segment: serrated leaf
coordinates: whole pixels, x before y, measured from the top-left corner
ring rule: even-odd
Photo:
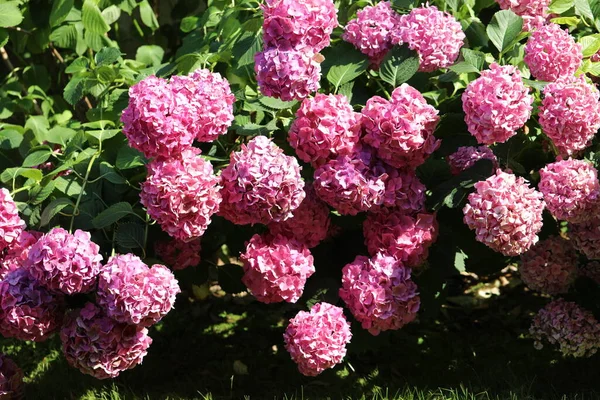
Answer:
[[[117,154],[116,165],[117,169],[124,170],[143,166],[147,163],[142,153],[137,150],[125,145],[119,149]]]
[[[115,239],[118,245],[125,248],[129,249],[142,248],[144,247],[144,238],[145,230],[143,225],[136,223],[123,223],[118,225],[116,232]]]
[[[0,175],[0,179],[3,183],[7,183],[13,181],[16,177],[20,176],[35,180],[36,181],[41,181],[43,177],[42,171],[34,168],[29,168],[15,167],[13,168],[8,168],[3,171]]]
[[[86,131],[86,135],[87,134],[93,137],[100,142],[106,140],[107,140],[115,136],[122,131],[118,129],[105,129],[103,130],[92,130]]]
[[[253,64],[254,62],[254,58],[256,53],[262,50],[262,37],[254,33],[246,32],[235,45],[232,51],[234,56],[237,61],[237,66],[238,68]]]
[[[548,10],[550,14],[561,14],[574,6],[574,0],[553,0],[550,5]]]
[[[459,249],[455,254],[454,265],[455,269],[461,273],[466,271],[466,264],[465,260],[468,259],[468,255],[463,252],[463,251]]]
[[[0,2],[0,27],[11,27],[19,25],[23,20],[23,16],[18,6],[20,2],[16,1],[9,1],[5,2]]]
[[[52,153],[49,149],[44,150],[36,151],[28,155],[24,160],[22,166],[25,167],[33,167],[38,166],[46,162],[50,157]]]
[[[340,86],[338,90],[338,94],[343,95],[347,98],[348,102],[351,103],[353,95],[353,90],[355,82],[353,81],[352,81]]]
[[[40,227],[47,225],[51,221],[53,217],[65,208],[69,206],[74,206],[73,202],[67,198],[57,198],[48,204],[43,211],[41,215],[40,222]]]
[[[137,48],[136,54],[136,61],[143,63],[149,66],[159,66],[162,62],[164,55],[164,50],[162,47],[155,45],[145,45]]]
[[[36,186],[30,190],[29,195],[29,201],[35,205],[40,204],[44,201],[51,195],[55,188],[55,184],[53,180],[51,180],[44,186],[40,185]]]
[[[87,71],[87,70],[89,66],[89,61],[86,57],[81,57],[76,59],[65,69],[65,73],[73,74]]]
[[[82,21],[84,26],[87,31],[97,34],[102,35],[110,30],[110,26],[105,21],[99,8],[93,0],[85,0],[82,7]]]
[[[86,77],[77,76],[73,76],[67,85],[65,86],[63,94],[64,99],[71,105],[73,106],[83,98],[85,85]]]
[[[369,63],[368,59],[361,53],[356,50],[353,46],[344,45],[342,49],[337,50],[337,52],[331,55],[335,58],[333,59],[326,60],[329,69],[326,76],[328,81],[335,87],[336,92],[340,86],[355,79],[367,70]]]
[[[582,45],[582,49],[583,57],[589,57],[597,53],[600,48],[600,34],[596,34],[594,35],[590,35],[581,37],[577,42]]]
[[[95,228],[100,229],[109,226],[128,215],[133,214],[133,210],[130,204],[126,202],[121,202],[114,204],[93,218],[92,222]]]
[[[73,175],[68,175],[66,176],[59,176],[54,180],[56,189],[70,197],[75,197],[79,196],[83,189],[81,185],[77,176]]]
[[[159,28],[159,24],[155,14],[147,0],[144,0],[139,3],[140,12],[140,16],[144,25],[148,27],[153,31]]]
[[[270,97],[262,96],[257,100],[262,104],[270,108],[277,110],[291,109],[293,107],[299,102],[295,100],[293,101],[284,101]]]
[[[517,37],[521,33],[523,25],[523,19],[510,10],[501,10],[494,15],[486,30],[489,38],[495,46],[500,52],[504,51]]]
[[[74,0],[54,0],[53,3],[49,18],[50,26],[54,27],[59,25],[66,19],[74,4]]]
[[[105,65],[113,64],[115,62],[121,57],[121,52],[119,49],[111,47],[104,47],[94,57],[96,65],[99,67]]]
[[[77,38],[77,31],[75,25],[65,25],[57,28],[50,34],[49,39],[54,43],[56,47],[65,48],[74,48],[76,44]]]
[[[394,46],[394,48],[388,52],[380,67],[379,74],[382,80],[394,87],[396,87],[410,79],[418,70],[419,66],[419,59],[416,51],[409,49],[408,45],[405,44],[401,46]]]
[[[574,1],[575,13],[578,15],[586,18],[592,21],[594,20],[594,16],[591,7],[589,0],[576,0]]]
[[[465,61],[463,61],[449,67],[450,70],[458,74],[467,73],[479,73],[479,71],[476,67],[469,63]]]
[[[220,286],[223,291],[230,294],[242,292],[247,289],[244,285],[241,280],[244,274],[243,269],[240,265],[232,264],[227,264],[218,267],[218,281]]]

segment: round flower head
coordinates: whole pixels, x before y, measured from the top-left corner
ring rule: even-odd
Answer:
[[[226,133],[233,120],[233,106],[235,98],[231,91],[228,81],[218,73],[214,73],[206,69],[198,69],[187,76],[173,76],[170,81],[169,86],[175,94],[184,97],[188,102],[181,104],[181,118],[185,120],[185,124],[196,139],[201,142],[210,142],[216,139],[221,135]]]
[[[551,0],[496,0],[502,9],[512,11],[523,18],[524,22],[524,30],[529,31],[541,28],[546,23],[550,16],[548,11]]]
[[[339,291],[340,296],[357,320],[373,335],[377,335],[382,331],[399,329],[414,320],[421,304],[416,285],[411,279],[411,270],[400,263],[392,257],[378,254],[371,259],[364,256],[357,256],[353,262],[345,266],[342,271],[342,287]]]
[[[540,170],[540,181],[538,187],[542,193],[548,209],[555,218],[575,223],[583,222],[597,213],[600,202],[600,186],[597,171],[590,163],[580,160],[569,159],[552,163]]]
[[[294,304],[302,295],[306,281],[315,271],[313,258],[308,248],[303,244],[294,239],[291,239],[281,235],[271,236],[272,235],[263,236],[255,234],[246,245],[246,251],[240,257],[244,264],[244,274],[242,281],[256,298],[263,303],[271,303],[285,301]]]
[[[181,270],[190,267],[197,266],[201,260],[200,254],[201,248],[201,240],[197,239],[187,242],[175,239],[173,239],[166,241],[162,241],[156,242],[154,247],[156,255],[162,259],[168,266],[175,270]]]
[[[434,6],[426,6],[412,9],[410,13],[400,17],[396,30],[392,35],[394,44],[408,43],[409,48],[416,51],[419,55],[420,66],[418,71],[430,72],[451,66],[458,58],[460,50],[464,43],[465,35],[459,22],[450,14],[440,11]]]
[[[354,112],[346,97],[342,95],[328,95],[317,93],[314,98],[305,99],[296,113],[296,119],[292,122],[289,132],[288,141],[295,150],[299,158],[316,168],[338,155],[351,154],[359,140],[361,132],[361,114]]]
[[[265,48],[274,47],[286,49],[308,47],[318,52],[329,45],[331,32],[338,26],[337,15],[337,10],[332,0],[311,0],[307,1],[285,0],[266,0],[262,6],[264,19],[263,26],[263,39]]]
[[[567,241],[558,236],[553,236],[532,246],[527,252],[521,255],[521,265],[519,269],[522,279],[529,288],[540,292],[552,295],[566,293],[571,285],[575,281],[577,274],[577,254],[569,241]]]
[[[463,109],[465,113],[465,121],[471,134],[477,139],[478,143],[489,145],[495,143],[503,143],[516,134],[517,130],[523,127],[531,115],[533,99],[523,82],[519,71],[512,65],[503,66],[493,63],[488,70],[483,71],[479,78],[469,83],[462,95]]]
[[[70,365],[78,369],[83,373],[90,375],[98,379],[114,378],[124,371],[132,368],[141,363],[146,354],[152,340],[148,335],[147,328],[139,326],[119,323],[105,315],[100,308],[91,303],[87,303],[82,309],[76,310],[68,314],[60,334],[63,354]]]
[[[370,98],[363,109],[363,126],[365,130],[364,142],[377,149],[377,155],[383,161],[396,168],[410,167],[415,168],[422,164],[428,156],[439,147],[440,141],[433,136],[433,132],[439,120],[438,111],[428,104],[420,92],[407,84],[403,84],[392,92],[392,96],[390,102],[378,96]]]
[[[64,303],[62,295],[53,293],[39,284],[26,269],[22,268],[9,273],[0,283],[0,334],[6,337],[12,337],[22,340],[29,340],[39,342],[45,341],[61,324],[64,312]]]
[[[295,211],[293,217],[281,222],[273,222],[268,225],[270,233],[274,235],[280,234],[289,238],[293,238],[311,248],[316,246],[327,237],[330,226],[329,208],[315,194],[312,184],[306,184],[305,189],[306,197]]]
[[[343,309],[328,303],[323,302],[315,304],[309,312],[301,311],[293,318],[291,318],[284,334],[285,349],[289,352],[292,359],[298,366],[299,372],[306,376],[317,376],[325,370],[341,363],[346,354],[346,345],[350,342],[352,335],[350,331],[350,326],[343,313]]]
[[[600,93],[595,86],[587,83],[583,75],[579,77],[564,79],[546,85],[543,92],[544,96],[539,111],[539,122],[543,131],[553,142],[559,151],[560,155],[567,157],[587,147],[600,127]]]
[[[490,248],[507,256],[514,256],[522,254],[538,241],[537,233],[542,229],[542,215],[545,205],[542,194],[530,187],[523,178],[497,170],[496,174],[483,181],[477,182],[474,186],[476,191],[469,195],[468,201],[463,210],[465,223],[470,229],[475,230],[476,239]]]
[[[530,333],[534,340],[534,345],[538,350],[543,347],[543,341],[547,341],[552,345],[557,345],[563,356],[582,357],[590,357],[596,353],[600,347],[600,324],[594,317],[592,313],[580,307],[576,303],[558,299],[548,304],[540,310],[533,320],[530,329]]]
[[[42,233],[34,231],[22,231],[17,240],[12,243],[0,257],[0,280],[5,278],[4,277],[9,273],[24,266],[26,262],[30,248],[33,246],[42,235]]]
[[[568,225],[568,235],[576,249],[585,255],[589,259],[600,260],[600,217],[589,216],[591,217],[589,219],[580,223]]]
[[[147,158],[160,157],[168,158],[191,146],[193,142],[195,133],[189,125],[195,125],[197,121],[190,117],[187,105],[189,101],[185,93],[173,91],[166,79],[150,76],[129,88],[129,102],[128,106],[121,115],[121,120],[124,124],[123,131],[129,142],[130,146],[142,152]]]
[[[173,307],[176,296],[180,291],[177,281],[171,271],[162,265],[154,265],[150,268],[138,257],[132,254],[117,255],[110,258],[100,274],[97,295],[98,305],[103,309],[107,316],[118,322],[148,327],[160,321]]]
[[[411,169],[398,169],[386,167],[388,176],[385,182],[385,191],[383,201],[381,207],[395,208],[407,214],[413,214],[424,210],[425,204],[425,197],[426,187],[420,181],[416,175],[415,171]],[[370,211],[377,211],[380,210],[376,207]]]
[[[148,165],[149,172],[147,179],[142,185],[140,196],[141,203],[146,207],[149,215],[159,223],[162,229],[174,238],[184,241],[192,241],[202,236],[210,223],[212,215],[218,211],[221,201],[219,178],[214,175],[212,164],[199,156],[199,150],[195,149],[184,150],[179,157],[166,160],[156,160]]]
[[[585,264],[580,265],[579,271],[579,275],[586,277],[592,280],[597,284],[600,285],[600,261],[591,261]]]
[[[23,372],[12,359],[8,358],[4,354],[0,354],[0,399],[15,400],[22,398],[23,394]]]
[[[399,14],[393,10],[389,1],[382,1],[373,6],[367,6],[361,10],[357,11],[356,18],[347,23],[342,39],[352,44],[370,59],[372,66],[378,67],[389,50],[393,47],[392,40],[392,33],[396,28],[400,18]]]
[[[407,215],[400,211],[388,209],[383,212],[369,215],[363,224],[363,231],[369,254],[376,256],[378,252],[393,257],[406,266],[411,268],[420,266],[427,259],[429,248],[437,239],[438,225],[434,214],[419,213],[415,216]]]
[[[263,95],[278,98],[284,101],[301,100],[305,98],[310,94],[316,92],[320,86],[320,64],[314,59],[315,55],[312,50],[307,48],[301,49],[290,49],[268,48],[263,51],[255,54],[255,71],[257,75],[257,79],[260,90]]]
[[[541,27],[533,32],[526,43],[524,61],[529,68],[531,73],[536,79],[544,81],[555,81],[561,77],[569,77],[573,75],[581,65],[582,61],[582,48],[581,44],[576,43],[574,39],[568,32],[568,30],[564,30],[557,24],[551,23]]]
[[[269,139],[264,136],[257,136],[245,145],[237,152],[231,153],[229,165],[223,169],[221,174],[223,203],[220,210],[220,214],[232,222],[239,225],[260,223],[267,224],[272,221],[280,222],[292,217],[294,212],[305,198],[304,183],[300,174],[301,169],[296,159],[287,155]]]
[[[55,228],[41,237],[29,250],[25,264],[32,276],[48,289],[66,294],[86,293],[93,290],[97,276],[100,272],[102,257],[99,253],[99,246],[91,241],[91,233],[80,230],[76,230],[72,235],[62,228]]]
[[[1,188],[0,191],[0,252],[11,245],[15,241],[18,239],[22,231],[26,226],[25,222],[19,217],[18,210],[16,205],[7,189]]]
[[[486,146],[472,147],[474,146],[466,146],[462,147],[459,147],[457,151],[446,158],[453,175],[457,175],[473,166],[478,161],[482,159],[487,159],[492,161],[495,169],[499,168],[498,162],[496,157],[490,148]]]

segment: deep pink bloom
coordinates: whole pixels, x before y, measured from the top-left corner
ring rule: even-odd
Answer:
[[[407,214],[413,214],[424,210],[426,197],[425,195],[426,187],[421,183],[413,169],[396,169],[388,166],[386,169],[388,177],[385,181],[385,191],[383,201],[381,207],[395,208]],[[377,212],[381,208],[375,207],[369,211]]]
[[[439,147],[440,141],[434,137],[433,132],[439,120],[438,112],[435,108],[428,104],[420,92],[407,84],[403,84],[392,91],[392,99],[388,101],[378,96],[369,99],[362,111],[363,117],[363,127],[365,131],[364,142],[377,149],[377,155],[383,161],[396,168],[411,167],[416,167],[422,164],[428,156]]]
[[[15,400],[23,398],[23,372],[14,361],[3,354],[0,354],[0,398],[7,400]]]
[[[78,229],[72,234],[61,228],[54,228],[43,236],[30,248],[25,265],[33,277],[38,280],[40,284],[51,290],[61,292],[65,294],[86,293],[93,290],[101,267],[102,257],[99,253],[99,246],[91,241],[90,233]]]
[[[590,261],[585,264],[580,265],[579,271],[579,275],[587,277],[595,282],[600,285],[600,261]]]
[[[199,156],[199,150],[194,148],[185,150],[178,157],[167,160],[156,160],[148,165],[149,172],[146,180],[142,185],[142,191],[140,197],[141,202],[147,209],[148,214],[160,224],[162,229],[174,238],[185,241],[192,241],[202,236],[210,223],[212,215],[218,211],[221,199],[219,179],[213,172],[212,164]]]
[[[324,94],[317,93],[314,98],[305,99],[296,113],[296,118],[292,123],[289,130],[288,141],[300,159],[316,168],[339,155],[346,155],[352,153],[361,136],[361,114],[354,112],[346,97],[342,95]]]
[[[576,303],[558,299],[548,304],[540,310],[533,320],[530,329],[530,333],[534,340],[534,345],[538,350],[543,347],[543,341],[547,341],[552,345],[557,345],[563,356],[582,357],[590,357],[596,353],[600,347],[600,324],[594,317],[592,313],[580,307]]]
[[[152,341],[148,334],[147,328],[119,323],[105,315],[100,308],[91,303],[86,303],[84,308],[76,310],[68,314],[60,334],[63,353],[69,364],[84,373],[99,379],[115,378],[123,371],[133,368],[143,360]]]
[[[523,178],[497,170],[496,174],[475,184],[475,191],[469,195],[468,202],[463,209],[464,215],[464,221],[470,229],[475,230],[476,239],[490,248],[507,256],[514,256],[522,254],[538,241],[537,233],[542,229],[542,215],[545,205],[542,194],[530,187]]]
[[[31,248],[43,234],[40,232],[23,230],[16,241],[13,241],[3,254],[0,257],[0,280],[4,278],[9,273],[24,266],[26,262],[30,248]]]
[[[201,249],[201,240],[197,239],[187,242],[175,239],[157,241],[154,246],[156,255],[162,259],[168,266],[175,270],[181,270],[190,267],[196,266],[200,263],[201,259],[200,253]]]
[[[293,318],[291,318],[284,334],[285,349],[289,352],[292,359],[298,366],[300,373],[307,376],[316,376],[325,370],[341,363],[346,354],[346,345],[350,342],[352,335],[350,331],[350,326],[343,313],[343,309],[327,303],[323,302],[315,304],[309,312],[301,311]]]
[[[568,235],[577,250],[584,254],[589,259],[593,259],[600,260],[600,217],[592,215],[590,215],[590,218],[580,223],[568,225]]]
[[[511,65],[501,66],[493,62],[488,70],[482,71],[480,77],[469,83],[462,95],[463,109],[465,113],[465,121],[471,134],[477,139],[478,143],[489,145],[495,143],[503,143],[516,134],[517,130],[523,127],[531,115],[533,98],[529,93],[529,89],[524,85],[519,70]]]
[[[22,340],[29,340],[39,342],[44,341],[60,327],[64,313],[64,300],[62,294],[56,294],[41,286],[37,280],[32,277],[27,269],[22,268],[9,273],[0,283],[0,334],[6,337],[13,337]]]
[[[260,223],[267,224],[272,221],[280,222],[292,217],[294,212],[305,198],[304,183],[300,174],[301,168],[295,158],[288,156],[268,138],[264,136],[257,136],[241,147],[240,151],[231,153],[229,165],[223,169],[221,175],[223,201],[219,214],[232,222],[239,225]]]
[[[547,165],[540,170],[540,181],[538,185],[539,190],[544,196],[547,208],[555,218],[575,223],[583,222],[599,212],[600,200],[600,185],[596,168],[586,161],[569,159],[555,162]]]
[[[524,22],[523,30],[530,31],[541,28],[548,20],[550,16],[549,11],[549,6],[552,0],[496,0],[502,9],[512,11],[523,18]]]
[[[453,175],[457,175],[473,166],[478,161],[482,159],[487,159],[492,161],[495,169],[499,167],[497,159],[493,152],[489,147],[485,146],[474,147],[472,146],[464,146],[458,148],[456,152],[447,157],[447,161]]]
[[[411,270],[392,257],[378,253],[371,259],[364,256],[357,256],[353,262],[346,265],[342,271],[342,287],[339,291],[340,298],[344,301],[356,319],[373,335],[377,335],[382,331],[399,329],[415,319],[420,306],[420,299],[418,295],[416,284],[411,280]]]
[[[25,222],[20,218],[17,207],[8,190],[1,187],[0,192],[0,252],[11,245],[11,243],[17,240],[22,231],[26,226]]]

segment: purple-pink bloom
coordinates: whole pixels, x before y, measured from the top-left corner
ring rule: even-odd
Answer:
[[[568,226],[568,235],[577,250],[584,254],[589,259],[593,259],[600,260],[600,218],[596,215],[592,214],[589,219],[577,224],[570,223]]]
[[[13,241],[9,247],[0,255],[0,280],[5,278],[4,277],[9,273],[24,266],[26,262],[30,248],[33,246],[42,235],[42,232],[32,231],[27,231],[23,230],[16,241]]]
[[[156,255],[162,259],[168,266],[175,270],[181,270],[190,267],[196,266],[200,263],[201,259],[200,253],[201,249],[201,241],[199,238],[188,242],[175,239],[157,241],[154,247]]]
[[[20,218],[17,207],[8,190],[2,187],[0,190],[0,252],[11,245],[15,241],[17,240],[22,231],[26,226],[25,222]]]
[[[370,259],[364,256],[357,256],[355,260],[344,267],[342,271],[342,287],[339,291],[340,298],[344,301],[356,319],[373,335],[377,335],[382,331],[400,329],[415,319],[420,306],[420,299],[418,295],[416,284],[411,280],[411,270],[394,258],[379,253]]]
[[[530,31],[541,28],[545,24],[546,24],[550,16],[549,11],[549,6],[552,0],[495,0],[503,10],[510,10],[524,19],[524,25],[523,30]]]
[[[413,169],[396,169],[388,166],[386,169],[388,177],[385,181],[385,191],[381,207],[394,208],[407,214],[412,214],[424,211],[426,196],[425,197],[426,187],[421,183]],[[374,207],[369,211],[376,212],[381,209],[377,207]]]
[[[90,375],[98,379],[106,379],[116,377],[123,371],[133,368],[142,362],[152,341],[148,334],[147,328],[141,326],[119,323],[105,315],[100,308],[91,303],[87,303],[82,309],[75,310],[68,314],[60,334],[63,354],[70,365],[78,369],[83,373]]]
[[[23,398],[23,372],[12,359],[3,354],[0,354],[0,399],[7,400],[15,400]]]
[[[476,147],[470,146],[464,146],[458,148],[456,152],[448,156],[447,159],[452,174],[457,175],[473,166],[478,161],[482,159],[487,159],[492,161],[492,162],[496,170],[499,166],[496,156],[490,148],[486,146],[480,146]]]
[[[309,312],[301,311],[293,318],[291,318],[284,334],[285,349],[289,352],[292,359],[298,366],[299,372],[306,376],[317,376],[326,369],[332,368],[337,364],[341,363],[346,354],[346,346],[350,341],[352,337],[350,326],[343,313],[343,309],[325,302],[321,302],[314,305]]]

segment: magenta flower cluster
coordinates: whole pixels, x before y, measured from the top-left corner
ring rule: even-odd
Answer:
[[[1,188],[0,191],[0,252],[9,247],[12,243],[18,239],[20,234],[25,227],[25,223],[19,216],[17,207],[8,190]]]
[[[577,250],[584,254],[589,259],[596,260],[600,260],[600,217],[591,214],[588,220],[575,224],[568,224],[568,235]]]
[[[541,28],[546,23],[550,16],[549,11],[549,6],[552,0],[495,0],[503,10],[510,10],[524,19],[524,25],[523,30],[530,31]]]
[[[30,249],[42,235],[42,233],[34,231],[27,231],[23,230],[16,241],[13,241],[10,246],[6,248],[4,252],[0,252],[0,280],[4,279],[9,273],[24,266],[27,260],[28,254]]]
[[[394,208],[407,214],[413,214],[424,210],[426,197],[425,195],[426,187],[421,182],[413,169],[396,169],[388,166],[386,169],[388,177],[385,181],[385,190],[383,198],[382,207]],[[380,208],[375,207],[371,210],[375,212]]]
[[[479,146],[477,147],[471,146],[458,147],[457,151],[447,157],[447,161],[450,167],[450,170],[453,175],[457,175],[473,166],[478,161],[484,159],[491,160],[496,170],[499,166],[496,156],[490,148],[486,146]]]
[[[23,394],[23,372],[12,359],[3,354],[0,354],[0,398],[8,400],[16,400],[22,398]]]
[[[201,249],[201,241],[199,238],[188,242],[175,239],[165,240],[156,242],[154,247],[156,255],[174,270],[181,270],[190,267],[196,266],[200,263],[201,259],[200,253]]]

